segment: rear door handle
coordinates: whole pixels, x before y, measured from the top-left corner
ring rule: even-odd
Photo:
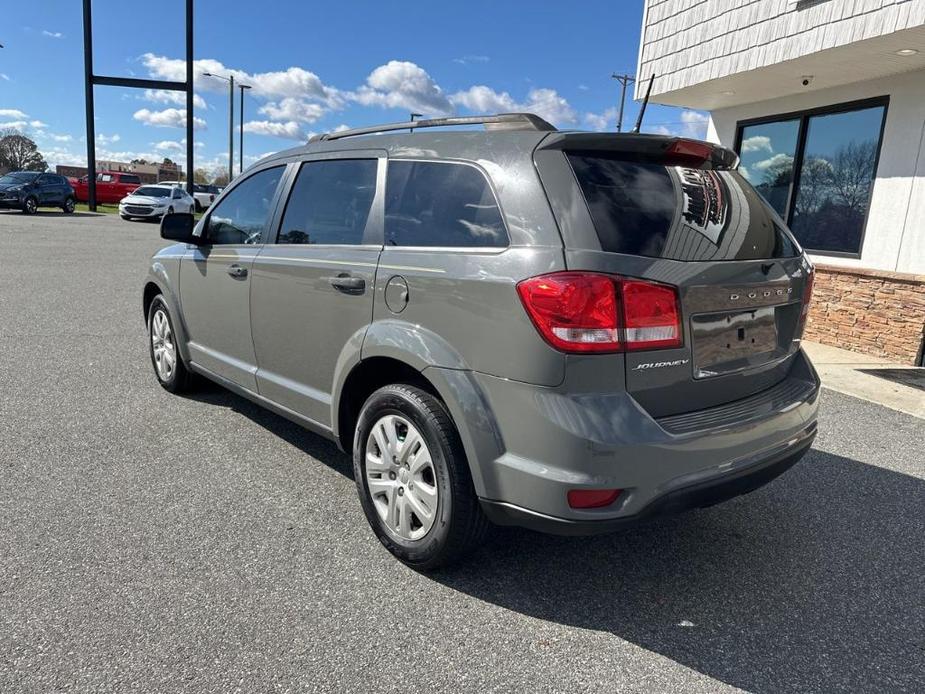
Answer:
[[[344,293],[354,295],[362,295],[365,291],[366,281],[362,278],[349,275],[345,273],[329,279],[330,284],[337,290]]]
[[[237,264],[233,264],[228,267],[227,271],[230,276],[234,278],[246,278],[248,273],[247,269]]]

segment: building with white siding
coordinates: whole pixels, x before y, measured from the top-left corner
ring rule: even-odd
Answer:
[[[650,98],[652,102],[710,111],[708,138],[738,151],[741,170],[786,222],[818,266],[816,295],[809,337],[909,363],[921,363],[925,304],[925,0],[645,0],[635,95],[640,99],[650,75],[656,74]]]

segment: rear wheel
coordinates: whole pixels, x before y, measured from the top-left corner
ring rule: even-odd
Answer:
[[[196,214],[197,213],[201,213],[203,208],[202,209],[201,203],[197,200],[195,200],[194,206]]]
[[[148,317],[149,351],[155,374],[161,386],[173,393],[179,393],[191,389],[192,376],[183,363],[177,347],[176,335],[168,307],[162,296],[158,294],[150,305]]]
[[[35,214],[38,208],[37,198],[31,196],[27,197],[23,204],[22,210],[24,214],[31,215]]]
[[[65,214],[73,214],[77,206],[73,197],[67,197],[62,205],[62,209]]]
[[[443,403],[422,389],[409,385],[397,384],[380,388],[369,397],[360,414],[354,439],[354,472],[361,504],[368,521],[379,540],[398,559],[415,569],[430,570],[452,563],[480,544],[489,524],[481,510],[472,482],[465,454],[455,426]]]

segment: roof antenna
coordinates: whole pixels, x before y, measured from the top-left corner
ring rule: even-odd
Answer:
[[[655,73],[653,73],[650,78],[643,101],[641,105],[635,126],[632,131],[634,133],[639,133],[650,94],[651,88],[655,77]]]

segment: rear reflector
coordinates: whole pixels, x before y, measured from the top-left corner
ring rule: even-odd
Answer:
[[[592,508],[598,508],[611,505],[618,497],[622,491],[621,489],[574,489],[568,491],[567,495],[568,503],[571,508],[577,508],[581,509]]]
[[[591,272],[557,272],[524,280],[517,285],[519,295],[526,310],[543,338],[554,347],[566,352],[612,352],[628,350],[649,350],[682,346],[681,319],[677,291],[673,286]]]

